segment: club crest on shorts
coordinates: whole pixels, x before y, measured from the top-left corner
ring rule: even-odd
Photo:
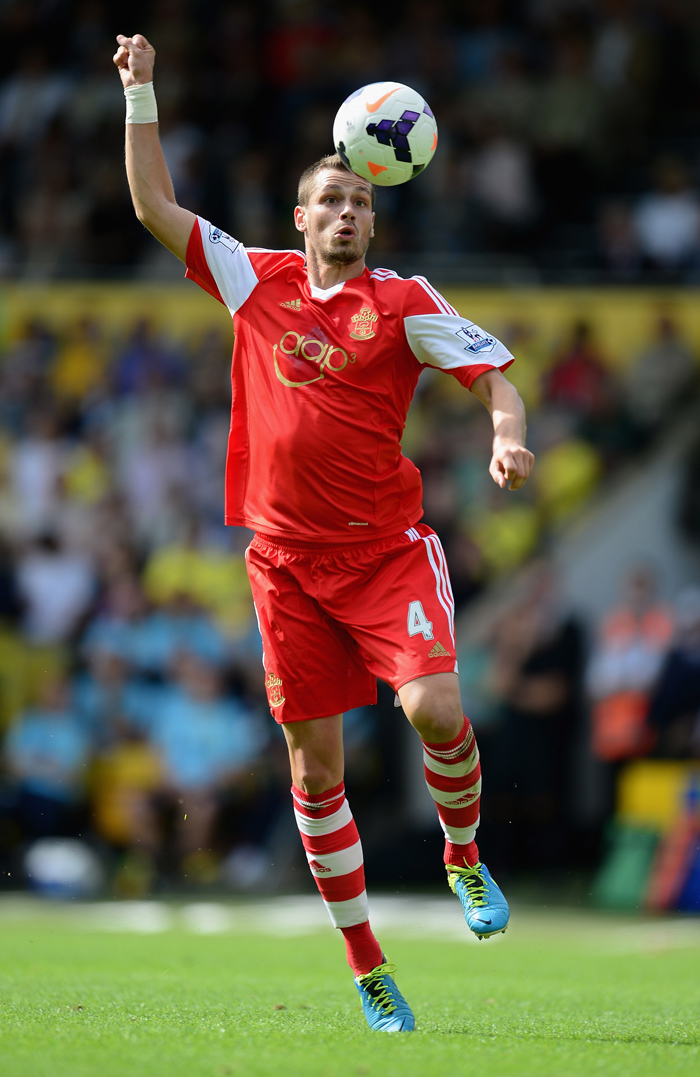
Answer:
[[[265,685],[267,692],[268,700],[270,707],[276,707],[281,705],[285,702],[285,698],[282,693],[282,679],[273,673],[271,673],[266,676]]]
[[[368,340],[376,336],[376,331],[374,327],[377,321],[379,316],[371,310],[370,306],[364,306],[358,313],[352,316],[351,321],[355,327],[350,330],[350,336],[355,339],[362,340]]]

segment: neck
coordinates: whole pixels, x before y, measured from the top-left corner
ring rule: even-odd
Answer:
[[[328,263],[320,259],[317,252],[306,246],[307,271],[309,282],[314,286],[325,290],[345,281],[356,278],[362,275],[365,269],[365,260],[364,255],[355,261],[348,263]]]

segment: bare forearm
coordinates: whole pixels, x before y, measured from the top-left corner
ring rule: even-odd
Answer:
[[[524,405],[515,387],[507,379],[502,379],[495,384],[492,390],[489,409],[492,417],[494,432],[494,436],[524,445],[526,438],[526,419]]]
[[[136,215],[145,226],[155,233],[159,219],[163,216],[163,207],[176,205],[175,193],[159,140],[158,123],[144,124],[128,124],[126,125],[125,146],[126,170],[131,195]]]
[[[495,482],[502,488],[509,484],[511,491],[520,488],[528,478],[534,463],[534,457],[525,447],[526,423],[524,406],[516,389],[497,369],[482,373],[472,384],[472,392],[480,399],[491,415],[494,429],[493,454],[489,470]]]
[[[119,47],[113,59],[119,73],[128,101],[126,129],[126,166],[129,185],[135,211],[139,219],[159,241],[185,262],[188,241],[196,218],[194,214],[177,205],[174,191],[160,143],[156,119],[157,111],[153,89],[153,73],[155,50],[141,34],[130,38],[120,34],[117,38]]]

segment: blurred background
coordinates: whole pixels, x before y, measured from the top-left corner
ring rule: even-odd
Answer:
[[[296,246],[291,216],[300,170],[327,151],[336,107],[356,86],[382,79],[404,80],[425,94],[438,119],[441,146],[429,170],[414,183],[380,192],[370,265],[426,274],[460,311],[500,337],[517,356],[510,373],[529,409],[529,444],[539,459],[532,481],[516,495],[496,489],[488,475],[490,419],[454,380],[426,370],[409,417],[403,448],[424,473],[426,521],[438,531],[447,551],[458,610],[463,701],[480,740],[485,776],[480,845],[499,882],[614,907],[700,909],[700,115],[700,7],[692,0],[474,0],[354,5],[348,14],[320,0],[264,2],[169,0],[114,6],[94,0],[0,0],[4,63],[0,85],[0,887],[76,895],[311,889],[290,807],[285,744],[265,705],[259,640],[242,556],[250,533],[222,526],[223,468],[229,417],[230,326],[219,306],[182,279],[182,266],[145,232],[133,215],[123,170],[123,94],[111,60],[116,32],[145,32],[157,49],[156,80],[163,145],[179,202],[254,246]],[[348,786],[374,883],[420,885],[438,880],[442,834],[423,782],[418,742],[381,684],[378,705],[346,717]]]

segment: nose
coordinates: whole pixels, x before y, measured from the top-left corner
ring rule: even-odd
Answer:
[[[341,214],[341,219],[345,220],[348,219],[355,220],[355,214],[354,210],[351,205],[346,205],[343,210]]]

